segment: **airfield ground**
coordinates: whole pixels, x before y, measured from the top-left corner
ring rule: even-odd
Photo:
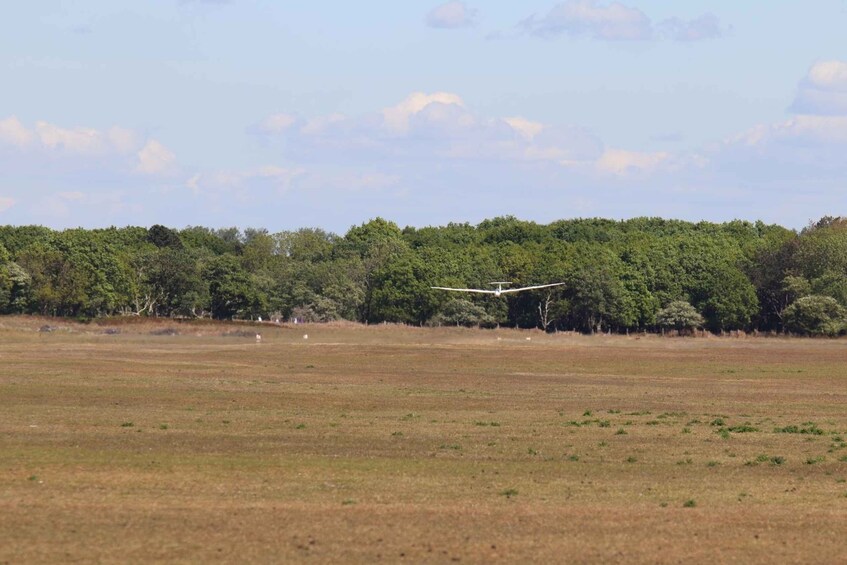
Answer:
[[[774,338],[685,338],[548,335],[534,331],[335,326],[260,326],[261,343],[253,335],[258,326],[160,323],[80,324],[22,317],[0,319],[0,563],[115,562],[621,562],[847,563],[847,341]],[[43,323],[57,326],[53,332],[37,332]]]

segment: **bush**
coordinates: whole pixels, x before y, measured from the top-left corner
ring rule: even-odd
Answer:
[[[440,311],[432,318],[430,322],[435,325],[477,326],[484,325],[490,325],[494,323],[493,317],[486,312],[485,309],[466,299],[455,299],[446,303]]]
[[[664,328],[672,328],[681,332],[694,329],[703,325],[704,320],[701,314],[691,305],[685,301],[679,300],[672,302],[658,312],[657,317],[657,323]]]
[[[792,332],[808,335],[821,335],[834,336],[843,332],[847,326],[847,312],[835,299],[827,296],[812,295],[798,299],[784,310],[783,317],[786,329]]]

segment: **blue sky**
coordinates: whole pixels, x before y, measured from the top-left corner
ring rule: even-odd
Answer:
[[[847,215],[847,0],[663,2],[645,0],[449,1],[288,2],[273,0],[42,0],[8,7],[0,26],[0,224],[40,224],[54,227],[164,224],[257,227],[276,230],[317,227],[339,232],[379,215],[415,227],[509,215],[546,223],[560,218],[660,216],[694,220],[760,219],[797,228],[824,215]]]

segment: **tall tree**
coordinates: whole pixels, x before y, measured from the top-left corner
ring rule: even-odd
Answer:
[[[237,258],[231,255],[223,255],[211,259],[207,264],[204,270],[204,278],[209,282],[210,310],[212,317],[218,319],[230,319],[246,313],[255,299],[249,274],[243,270]]]

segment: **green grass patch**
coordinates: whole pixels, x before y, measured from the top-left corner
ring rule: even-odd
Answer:
[[[757,432],[760,430],[753,426],[748,423],[737,425],[726,428],[729,432],[736,433],[748,433]]]
[[[799,434],[822,435],[826,432],[818,428],[816,424],[810,422],[802,425],[803,426],[791,425],[774,429],[774,433]]]

